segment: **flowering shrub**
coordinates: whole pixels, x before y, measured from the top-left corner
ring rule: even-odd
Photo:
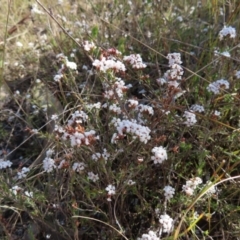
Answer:
[[[6,79],[27,79],[32,75],[29,88],[19,85],[13,87],[9,102],[3,106],[2,117],[0,160],[2,197],[1,223],[3,230],[0,237],[15,239],[135,239],[143,240],[172,239],[205,239],[207,234],[212,239],[221,232],[224,239],[235,239],[239,224],[238,198],[238,180],[232,180],[228,186],[229,178],[238,177],[239,151],[239,87],[240,70],[238,66],[238,29],[232,20],[238,11],[232,11],[227,23],[233,25],[219,28],[219,17],[226,9],[218,3],[202,7],[199,0],[193,4],[173,1],[174,9],[168,2],[150,1],[115,1],[100,4],[94,0],[92,13],[90,3],[69,3],[72,1],[60,1],[50,12],[39,4],[32,6],[31,13],[37,21],[41,20],[46,29],[51,25],[51,33],[41,34],[32,42],[21,42],[21,36],[11,39],[18,55],[26,56],[26,63],[20,58],[12,65],[10,46],[6,43],[6,54],[3,65]],[[21,235],[16,227],[22,223],[25,229]],[[29,236],[36,225],[36,236]],[[56,26],[49,24],[49,15]]]

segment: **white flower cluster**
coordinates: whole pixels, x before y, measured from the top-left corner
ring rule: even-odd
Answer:
[[[154,113],[154,111],[152,107],[147,105],[139,104],[136,108],[139,112],[144,113],[149,113],[147,114],[153,115]]]
[[[184,186],[182,188],[185,193],[190,196],[193,195],[194,191],[197,187],[199,185],[202,183],[202,179],[198,177],[196,177],[191,179],[187,181],[186,180],[186,185],[182,185]]]
[[[164,78],[169,81],[174,81],[181,80],[184,72],[182,66],[181,68],[182,60],[181,62],[181,57],[180,53],[171,53],[167,55],[167,59],[169,60],[169,64],[170,70],[169,70],[164,74]]]
[[[120,114],[121,114],[122,111],[120,107],[118,106],[116,105],[118,104],[113,104],[109,106],[109,110],[115,113]]]
[[[66,56],[62,53],[61,53],[56,56],[57,60],[63,63],[57,73],[54,77],[54,81],[59,82],[63,77],[64,76],[63,73],[64,72],[66,67],[72,70],[77,70],[77,64],[74,62],[69,61],[67,56]]]
[[[88,120],[88,116],[85,112],[81,111],[76,111],[72,114],[71,119],[69,119],[66,127],[64,128],[56,124],[55,127],[55,132],[56,132],[60,135],[61,135],[62,140],[65,140],[70,139],[70,143],[72,147],[76,147],[75,146],[79,147],[82,145],[89,145],[94,142],[99,138],[94,130],[87,131],[79,124],[85,122]]]
[[[12,162],[8,160],[0,159],[0,169],[4,169],[8,167],[11,167],[12,166]]]
[[[205,111],[204,107],[200,105],[196,104],[195,104],[191,106],[190,109],[191,111],[195,112],[199,112],[200,113]]]
[[[31,170],[29,168],[25,167],[23,167],[20,172],[17,173],[17,178],[20,179],[24,178],[28,175],[26,174]]]
[[[103,72],[107,72],[109,70],[116,72],[122,72],[126,71],[125,65],[120,61],[117,58],[118,55],[121,55],[121,52],[113,48],[109,48],[111,49],[103,50],[103,52],[100,60],[96,59],[93,61],[92,65],[96,67],[99,71]]]
[[[113,118],[113,119],[111,122],[116,128],[118,132],[119,133],[115,133],[112,138],[112,143],[116,143],[116,140],[118,140],[120,136],[121,137],[125,136],[126,133],[133,135],[133,138],[137,138],[142,142],[146,144],[151,137],[150,136],[150,131],[151,131],[148,127],[144,126],[141,125],[136,122],[136,120],[122,120],[118,118]]]
[[[210,83],[208,87],[207,86],[207,90],[210,92],[213,92],[215,94],[219,94],[221,89],[229,89],[229,82],[227,80],[221,79],[219,80],[218,80],[212,83]]]
[[[132,99],[128,99],[130,100],[127,100],[128,107],[131,108],[136,108],[138,105],[139,104],[137,100]]]
[[[185,111],[183,115],[184,118],[185,116],[186,120],[186,121],[183,123],[189,127],[194,125],[197,121],[196,116],[194,113],[187,111]]]
[[[124,56],[123,60],[129,63],[132,67],[132,68],[137,69],[141,69],[146,68],[146,64],[144,64],[140,55],[141,54],[132,54],[128,56]]]
[[[83,46],[84,50],[88,52],[96,48],[96,45],[91,41],[87,41],[87,40],[83,42]]]
[[[67,133],[67,134],[70,139],[70,143],[72,147],[76,147],[74,146],[80,147],[82,145],[90,145],[92,141],[96,141],[94,140],[98,139],[98,136],[96,136],[96,132],[93,130],[89,130],[91,131],[86,131],[82,133],[80,132],[74,132],[73,134],[69,133]]]
[[[204,187],[208,187],[207,194],[206,192],[207,196],[211,196],[217,193],[218,191],[217,187],[210,181],[208,181],[205,185]]]
[[[164,195],[166,199],[167,200],[171,200],[169,199],[173,198],[173,196],[175,193],[175,189],[173,187],[169,186],[165,186],[163,190],[164,190]]]
[[[164,215],[160,215],[159,221],[161,225],[161,231],[164,233],[168,233],[172,232],[173,228],[173,219],[167,214],[162,214]]]
[[[160,164],[164,161],[167,160],[167,153],[166,149],[161,146],[159,147],[154,147],[151,152],[155,155],[153,156],[151,156],[151,160],[155,161],[154,162],[154,164]]]
[[[108,193],[108,196],[107,201],[111,201],[111,196],[116,194],[116,189],[114,185],[109,184],[105,189]]]
[[[225,39],[223,38],[229,36],[231,38],[235,38],[236,36],[236,29],[230,26],[224,26],[223,28],[219,33],[219,39],[221,40]]]
[[[150,230],[147,234],[143,234],[141,238],[137,238],[137,240],[160,240],[160,239],[155,232]]]
[[[103,151],[103,153],[94,153],[92,156],[92,160],[97,161],[101,159],[101,158],[105,160],[106,161],[109,159],[110,155],[107,151],[108,150],[104,148]]]
[[[48,172],[48,173],[53,171],[56,167],[54,159],[53,160],[52,156],[54,152],[52,149],[50,149],[46,152],[46,156],[44,160],[43,161],[43,165],[44,171]]]
[[[75,123],[82,123],[87,121],[89,117],[88,116],[85,112],[77,110],[78,111],[76,111],[72,114],[71,119],[68,120],[68,124],[69,126]]]
[[[104,84],[105,91],[104,94],[103,94],[105,98],[110,99],[114,99],[118,98],[122,99],[124,95],[124,91],[125,92],[133,85],[128,85],[126,86],[124,81],[120,78],[115,78],[116,81],[110,85],[111,84],[105,83]]]
[[[90,110],[95,109],[93,108],[100,109],[101,107],[101,103],[99,102],[92,104],[88,104],[87,103],[86,108]]]

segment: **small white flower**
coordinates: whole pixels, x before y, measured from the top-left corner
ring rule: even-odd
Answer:
[[[173,196],[175,193],[175,189],[170,186],[165,186],[163,190],[164,190],[164,195],[166,199],[167,200],[169,200],[174,197]]]
[[[219,117],[221,114],[221,112],[220,112],[216,110],[215,110],[213,114],[215,116]]]
[[[88,41],[84,41],[83,44],[84,49],[85,51],[89,51],[96,48],[95,44],[92,42]]]
[[[217,193],[218,190],[216,186],[210,181],[208,181],[205,186],[205,187],[209,187],[208,189],[206,194],[209,196],[211,196]],[[208,186],[212,186],[210,187]]]
[[[160,239],[155,232],[150,230],[147,234],[143,234],[141,238],[137,238],[137,240],[160,240]]]
[[[173,228],[173,219],[168,215],[166,214],[162,214],[164,215],[160,215],[160,217],[159,221],[161,225],[162,229],[163,234],[164,233],[168,233],[172,232]]]
[[[87,165],[82,162],[75,162],[72,167],[73,171],[78,172],[80,172],[84,170],[86,166]]]
[[[22,192],[22,188],[16,185],[17,186],[13,186],[10,190],[14,195],[17,195],[21,190]]]
[[[33,198],[33,192],[26,191],[25,190],[24,195],[30,198]]]
[[[184,186],[182,188],[185,193],[190,196],[193,195],[194,191],[197,187],[199,185],[202,183],[202,179],[198,177],[196,177],[191,179],[187,181],[186,180],[186,185],[182,185]]]
[[[11,167],[12,166],[12,162],[11,162],[8,160],[0,159],[0,169],[4,169],[8,167]]]
[[[21,171],[17,173],[17,178],[20,179],[24,178],[28,175],[26,174],[31,170],[29,168],[23,167]]]
[[[219,39],[221,40],[225,39],[223,38],[229,36],[231,38],[235,38],[236,36],[236,29],[230,26],[226,27],[228,26],[224,26],[223,28],[219,33]]]
[[[193,125],[197,122],[196,116],[195,114],[188,111],[185,111],[183,116],[187,119],[186,120],[184,123],[185,124],[189,127]]]
[[[46,172],[48,172],[48,173],[53,171],[56,167],[54,159],[50,158],[51,157],[46,157],[43,161],[43,167]]]
[[[116,190],[115,186],[114,186],[110,184],[111,185],[108,185],[105,189],[108,193],[108,195],[112,196],[110,195],[115,195],[116,194]]]
[[[167,153],[166,149],[161,146],[159,147],[154,147],[151,152],[155,155],[151,157],[152,158],[150,159],[154,161],[154,165],[155,164],[161,163],[160,164],[164,161],[167,160]]]
[[[53,114],[51,117],[51,121],[52,120],[56,121],[58,119],[58,115],[57,114]]]
[[[210,92],[214,92],[212,93],[216,94],[220,93],[220,90],[223,89],[229,89],[229,82],[227,80],[221,79],[219,80],[218,80],[212,83],[211,82],[207,88],[207,90]]]
[[[16,42],[16,46],[21,48],[22,46],[23,48],[23,44],[20,42]]]
[[[63,78],[63,74],[56,74],[54,77],[54,81],[57,82],[58,82]]]
[[[49,157],[50,157],[54,154],[54,150],[52,149],[48,149],[46,152],[46,156]]]
[[[136,182],[130,179],[130,180],[127,181],[127,185],[133,186],[132,185],[136,184]]]
[[[199,112],[200,113],[205,111],[203,106],[196,104],[195,104],[191,106],[190,109],[191,111],[195,112]]]
[[[66,66],[71,69],[73,70],[77,70],[77,64],[74,62],[66,61]]]
[[[95,182],[99,180],[99,178],[98,174],[94,174],[93,172],[88,172],[88,179],[93,180],[91,181]]]

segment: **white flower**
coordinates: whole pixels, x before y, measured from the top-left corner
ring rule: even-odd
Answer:
[[[150,136],[150,132],[151,130],[149,128],[136,123],[136,120],[127,120],[113,119],[111,123],[117,128],[118,134],[120,136],[122,136],[126,134],[124,133],[132,134],[134,138],[135,137],[138,137],[141,142],[146,143],[151,138]],[[116,142],[115,141],[117,138],[117,134],[114,134],[114,137],[112,137],[112,142]]]
[[[215,116],[219,117],[221,114],[219,111],[215,110],[213,114]]]
[[[93,172],[88,172],[88,179],[93,180],[91,181],[95,182],[99,180],[99,178],[98,174],[94,174]]]
[[[153,115],[154,113],[154,111],[152,107],[150,106],[145,105],[141,104],[140,103],[137,107],[138,111],[142,113],[146,112],[147,113],[150,115]]]
[[[103,72],[105,72],[109,70],[114,70],[115,72],[124,71],[122,72],[126,71],[125,65],[121,62],[120,61],[113,58],[111,59],[107,59],[104,57],[100,60],[97,59],[93,61],[92,65],[96,67],[99,70]]]
[[[8,167],[11,167],[12,164],[13,163],[8,160],[0,159],[0,169],[4,169]]]
[[[50,158],[51,157],[46,157],[43,161],[43,167],[45,171],[49,173],[50,172],[54,170],[54,168],[56,168],[55,162],[54,159]]]
[[[33,192],[26,191],[25,190],[24,195],[30,198],[33,198]]]
[[[195,104],[191,106],[190,109],[191,111],[195,112],[199,112],[200,113],[205,111],[203,106],[196,104]]]
[[[16,42],[16,46],[21,47],[19,48],[23,47],[23,44],[21,42]]]
[[[86,166],[87,165],[82,162],[75,162],[72,167],[73,171],[78,172],[80,172],[84,170]]]
[[[22,192],[22,188],[16,185],[17,186],[13,186],[10,190],[14,195],[17,195],[21,190]]]
[[[167,160],[167,153],[166,149],[161,146],[159,147],[154,147],[151,152],[154,153],[154,156],[150,157],[152,158],[150,159],[154,161],[154,164],[159,164],[157,163],[161,164],[163,161]]]
[[[183,116],[186,118],[186,121],[183,123],[186,124],[188,127],[193,125],[197,122],[196,118],[196,115],[195,114],[188,111],[185,111]]]
[[[164,190],[164,195],[166,199],[167,200],[169,200],[174,197],[173,196],[175,193],[175,189],[170,186],[165,186],[163,190]]]
[[[130,180],[127,181],[127,185],[131,185],[129,186],[136,184],[136,182],[130,179]]]
[[[160,217],[159,221],[161,225],[162,229],[163,234],[164,233],[168,233],[172,232],[173,228],[173,219],[168,215],[166,214],[162,214],[164,215],[160,215]]]
[[[120,107],[115,104],[113,104],[109,106],[109,110],[115,113],[120,114],[121,114],[122,111]]]
[[[156,233],[150,230],[148,233],[149,234],[143,234],[141,238],[137,238],[137,240],[160,240],[159,236],[158,238],[156,234]]]
[[[24,178],[28,175],[26,174],[31,170],[29,168],[23,167],[21,171],[17,173],[17,178],[20,179]]]
[[[138,101],[137,100],[129,99],[131,100],[127,100],[128,105],[131,109],[131,107],[136,107],[138,105]]]
[[[58,82],[63,78],[63,74],[56,74],[54,77],[54,81],[57,82]]]
[[[207,90],[210,92],[214,92],[212,93],[216,94],[220,93],[220,90],[223,89],[229,89],[229,82],[227,80],[221,79],[219,80],[218,80],[212,83],[211,82],[207,88]]]
[[[205,186],[205,187],[209,187],[206,193],[208,196],[211,196],[217,193],[218,190],[216,186],[210,181],[208,181]]]
[[[88,41],[84,41],[83,43],[83,47],[85,51],[89,51],[96,48],[95,44],[92,42]]]
[[[112,196],[110,195],[115,195],[116,194],[116,190],[115,186],[114,186],[110,184],[111,185],[108,185],[105,189],[108,193],[108,195]]]
[[[49,157],[50,157],[54,154],[54,150],[52,149],[48,149],[46,152],[46,156]]]
[[[66,66],[71,69],[73,70],[77,70],[77,64],[74,62],[66,61]]]
[[[236,29],[230,26],[226,27],[228,26],[224,26],[224,27],[219,33],[219,39],[222,40],[225,38],[223,37],[229,36],[231,38],[235,38],[236,36]]]
[[[173,66],[174,64],[181,65],[182,63],[181,58],[181,54],[179,53],[169,53],[166,58],[169,60],[169,66]]]
[[[51,121],[52,120],[56,121],[58,119],[58,115],[57,114],[53,114],[51,117]]]
[[[202,183],[202,179],[198,177],[196,177],[191,179],[187,181],[186,180],[186,185],[182,185],[184,186],[182,188],[185,193],[190,196],[193,195],[194,191],[197,187],[198,185]]]
[[[138,54],[132,54],[129,56],[124,56],[123,60],[130,63],[132,67],[132,68],[137,69],[141,69],[146,68],[146,64],[143,63],[142,60],[141,56]]]

